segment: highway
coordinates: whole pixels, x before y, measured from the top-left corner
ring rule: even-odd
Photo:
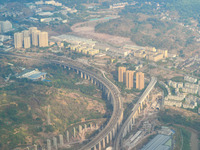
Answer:
[[[117,137],[114,142],[114,150],[120,150],[120,141],[122,137],[123,133],[125,129],[128,125],[131,120],[136,112],[138,111],[138,107],[139,108],[141,103],[145,100],[147,96],[151,91],[154,87],[157,81],[157,78],[153,77],[152,76],[151,81],[148,86],[143,93],[138,101],[134,106],[132,110],[132,112],[126,120],[122,126],[117,136]]]
[[[41,59],[33,57],[29,57],[21,55],[5,54],[1,54],[0,52],[0,55],[22,58],[39,60],[44,62],[56,64],[66,66],[72,68],[88,75],[92,78],[95,79],[106,87],[106,89],[110,92],[113,102],[113,112],[111,118],[103,130],[88,143],[80,149],[82,150],[86,150],[91,149],[104,139],[108,135],[117,127],[119,121],[121,124],[122,119],[121,117],[123,113],[122,100],[121,102],[119,90],[117,88],[110,80],[108,80],[104,74],[103,72],[103,76],[105,77],[100,76],[89,70],[85,69],[85,68],[82,63],[69,59],[63,60],[62,61],[54,60]]]
[[[91,141],[79,150],[87,150],[92,148],[95,146],[106,137],[108,134],[114,130],[112,129],[116,127],[121,116],[122,110],[123,112],[122,102],[120,98],[120,94],[118,89],[117,88],[111,81],[107,79],[105,75],[103,73],[104,78],[100,76],[99,76],[92,72],[81,67],[81,68],[78,66],[82,65],[76,62],[72,61],[73,60],[63,62],[57,61],[53,60],[55,61],[50,61],[53,63],[69,67],[80,71],[90,76],[90,78],[93,78],[97,80],[103,84],[110,92],[112,97],[113,97],[113,112],[111,118],[105,128],[95,137],[94,137],[92,141]]]

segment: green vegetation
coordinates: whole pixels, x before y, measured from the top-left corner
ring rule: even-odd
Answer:
[[[184,82],[184,77],[182,76],[177,76],[170,79],[173,81],[178,82]]]
[[[182,116],[178,114],[170,114],[170,110],[167,109],[163,111],[160,111],[158,119],[160,119],[158,120],[166,124],[175,124],[182,125],[188,127],[190,127],[196,130],[196,131],[200,131],[200,121],[198,120],[187,117]]]
[[[34,139],[36,138],[42,140],[39,135],[44,132],[47,134],[51,134],[58,131],[61,132],[65,131],[66,127],[70,125],[81,121],[82,117],[87,120],[92,119],[109,118],[111,114],[112,107],[104,102],[100,97],[102,93],[96,87],[88,82],[85,83],[77,74],[67,69],[63,69],[63,68],[59,66],[49,65],[39,66],[34,66],[40,70],[45,70],[48,74],[47,78],[51,82],[43,82],[39,81],[35,82],[27,79],[19,79],[12,77],[13,82],[9,85],[0,89],[0,136],[0,149],[6,149],[4,150],[12,149],[18,146],[27,145],[27,136],[28,136]],[[4,65],[0,65],[1,72],[1,76],[6,76],[13,70],[9,67],[5,67]],[[49,104],[51,106],[50,111],[51,121],[52,125],[47,125],[46,120],[47,107]],[[101,110],[106,107],[109,109],[106,113],[102,113]],[[100,107],[99,109],[96,107]]]
[[[162,85],[157,82],[156,85],[157,86],[161,88],[162,89],[164,93],[164,96],[165,98],[168,94],[168,92],[166,88]]]
[[[160,14],[170,14],[170,16],[164,16],[167,18],[171,17],[171,12],[175,12],[177,11],[180,17],[178,15],[172,16],[178,20],[178,18],[184,22],[190,22],[192,17],[198,20],[197,18],[200,18],[198,10],[200,3],[198,0],[171,0],[167,1],[159,0],[148,0],[151,4],[144,3],[147,1],[141,0],[136,0],[138,3],[135,5],[128,5],[118,14],[122,17],[116,19],[110,20],[110,21],[98,24],[95,28],[96,31],[125,37],[129,37],[134,42],[138,45],[143,46],[149,46],[164,49],[176,49],[181,50],[186,47],[190,49],[191,45],[196,41],[194,40],[195,34],[184,27],[182,27],[175,22],[167,20],[162,20],[158,17],[154,16],[160,16]],[[160,5],[160,9],[157,9],[157,3],[161,4]],[[184,54],[180,55],[184,57]]]
[[[175,141],[175,145],[174,150],[181,150],[179,149],[185,150],[189,150],[191,149],[190,144],[191,133],[184,128],[179,126],[172,126],[175,130],[175,135],[174,139]]]

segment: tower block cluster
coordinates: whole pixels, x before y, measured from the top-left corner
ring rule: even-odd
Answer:
[[[24,48],[26,49],[31,47],[32,44],[32,46],[47,47],[48,45],[48,32],[43,32],[37,29],[37,27],[32,27],[27,30],[21,31],[23,32],[18,32],[14,34],[14,45],[16,49],[20,48]]]
[[[126,88],[129,89],[131,89],[135,87],[137,89],[142,90],[144,87],[144,73],[140,72],[130,71],[132,70],[126,70],[126,67],[119,67],[118,70],[118,82],[122,82],[123,84],[123,81],[126,85]]]

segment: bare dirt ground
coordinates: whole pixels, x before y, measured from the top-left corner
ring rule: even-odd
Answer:
[[[71,28],[72,32],[77,35],[82,36],[89,38],[91,38],[98,41],[102,41],[108,43],[112,45],[121,46],[127,44],[135,44],[129,39],[131,38],[126,38],[124,37],[111,35],[103,33],[97,33],[95,32],[95,28],[96,24],[100,21],[88,21],[86,22],[78,23],[73,25]]]

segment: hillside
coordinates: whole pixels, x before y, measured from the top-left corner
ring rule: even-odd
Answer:
[[[158,48],[167,49],[176,49],[180,50],[183,49],[192,50],[197,47],[196,46],[193,42],[196,35],[196,33],[195,33],[175,24],[168,21],[162,21],[154,17],[152,17],[148,15],[140,14],[136,14],[138,15],[127,15],[126,17],[122,17],[118,19],[112,20],[108,22],[98,24],[95,28],[96,32],[100,32],[107,33],[113,35],[128,37],[134,42],[138,45],[145,46],[150,46]]]
[[[63,68],[47,65],[39,67],[44,69],[48,74],[48,78],[52,82],[34,82],[24,79],[17,79],[13,78],[12,81],[5,86],[0,88],[0,149],[7,150],[13,149],[17,147],[26,147],[26,145],[32,145],[35,143],[42,147],[45,143],[46,139],[59,134],[63,134],[69,126],[75,124],[79,125],[79,123],[90,122],[91,118],[95,122],[110,116],[109,111],[107,111],[105,102],[101,98],[101,91],[87,81],[87,82],[79,78],[76,73],[62,70]],[[2,65],[0,65],[0,70],[7,70],[2,74],[0,73],[1,78],[7,76],[11,71],[10,67]],[[49,106],[50,124],[47,124],[47,112]]]

